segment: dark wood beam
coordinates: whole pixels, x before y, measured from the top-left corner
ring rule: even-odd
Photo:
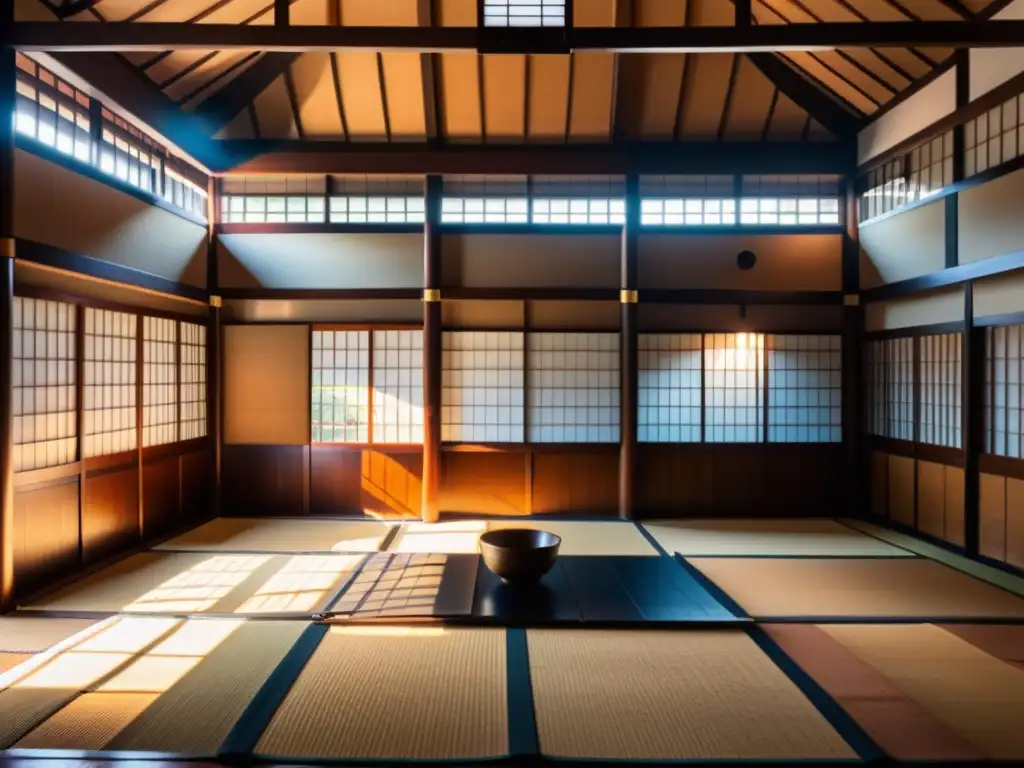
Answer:
[[[287,52],[353,49],[430,51],[566,53],[572,51],[593,51],[651,53],[788,51],[843,47],[1017,47],[1024,44],[1024,20],[967,20],[875,23],[833,22],[812,24],[643,28],[506,29],[465,27],[335,27],[324,25],[294,25],[287,27],[263,25],[110,22],[99,24],[67,25],[51,22],[14,22],[6,32],[5,42],[21,50],[104,51],[162,51],[184,49],[241,49]]]
[[[864,310],[859,300],[860,268],[860,250],[857,206],[858,202],[854,180],[848,177],[843,184],[843,201],[844,227],[841,258],[842,276],[842,289],[844,294],[841,369],[842,425],[845,460],[846,514],[859,518],[867,506],[867,497],[864,491],[863,412],[863,384],[862,361],[864,337]]]
[[[961,3],[960,0],[938,0],[938,2],[956,14],[963,19],[971,19],[975,18],[975,14]]]
[[[423,319],[423,440],[421,517],[427,522],[437,522],[440,512],[438,502],[440,479],[440,458],[442,439],[442,308],[440,290],[442,282],[441,223],[442,179],[438,176],[427,176],[425,192]]]
[[[243,110],[278,77],[286,73],[299,54],[293,53],[268,53],[230,83],[230,85],[221,89],[199,105],[195,112],[196,117],[205,123],[206,135],[212,136],[225,126]]]
[[[209,517],[220,517],[223,508],[222,483],[223,430],[222,407],[223,378],[221,324],[222,302],[219,291],[219,266],[217,225],[220,215],[220,187],[217,179],[211,178],[208,183],[207,212],[208,225],[207,238],[207,264],[206,289],[209,295],[209,310],[206,351],[207,377],[207,432],[211,440],[213,452],[213,497]]]
[[[620,259],[620,442],[618,500],[619,518],[632,519],[635,514],[636,467],[638,430],[638,304],[639,274],[639,241],[641,217],[641,204],[638,175],[633,174],[626,177],[625,200],[625,223],[622,228]]]
[[[86,11],[92,10],[96,6],[100,4],[103,0],[43,0],[43,4],[54,13],[56,17],[62,20]]]
[[[290,23],[290,4],[289,0],[274,0],[274,25],[278,27],[287,27]]]
[[[985,430],[984,396],[985,378],[985,328],[974,326],[974,284],[969,282],[964,287],[964,325],[961,355],[961,434],[964,457],[964,522],[964,546],[968,555],[975,557],[979,554],[980,532],[980,457],[984,450]]]
[[[734,0],[735,24],[736,27],[748,27],[753,23],[753,18],[751,6],[751,0]]]
[[[845,174],[852,171],[856,161],[853,142],[781,142],[768,145],[758,142],[620,143],[605,145],[470,146],[466,145],[350,144],[343,142],[309,142],[261,140],[211,141],[211,153],[216,156],[213,171],[244,174],[267,173],[538,174],[564,174],[765,173]]]
[[[811,80],[773,54],[767,53],[751,53],[748,58],[776,88],[790,99],[830,132],[839,137],[848,137],[854,135],[863,122],[860,116],[830,93],[814,84]]]

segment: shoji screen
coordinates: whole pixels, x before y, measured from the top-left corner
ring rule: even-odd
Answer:
[[[365,330],[313,330],[312,343],[312,442],[369,442],[369,418],[370,332]]]
[[[704,364],[705,368],[705,442],[759,442],[763,441],[764,335],[747,333],[727,334],[705,334]]]
[[[423,430],[422,330],[374,330],[373,335],[373,441],[379,443],[422,443]]]
[[[459,442],[524,442],[524,419],[523,356],[524,336],[523,332],[445,332],[443,338],[442,440]]]
[[[533,442],[615,442],[619,440],[619,335],[612,333],[531,333],[528,338],[529,379],[528,384],[529,418],[528,441]]]
[[[87,308],[85,312],[84,407],[85,422],[83,452],[86,457],[110,454],[135,449],[137,444],[136,415],[136,357],[137,319],[135,315],[113,311]]]
[[[920,414],[919,435],[920,442],[958,448],[962,445],[961,430],[961,333],[950,333],[924,336],[919,339]]]
[[[986,452],[1016,458],[1024,458],[1024,431],[1022,421],[1022,391],[1021,384],[1024,377],[1024,326],[1016,325],[1007,327],[995,327],[986,329],[986,371],[985,394]]]
[[[884,437],[906,440],[914,440],[914,390],[915,386],[914,353],[914,339],[900,338],[873,340],[868,342],[866,360],[868,391],[867,425],[869,433]]]
[[[841,442],[841,337],[824,335],[767,335],[766,342],[768,361],[768,437],[770,442]]]
[[[177,440],[177,402],[175,390],[176,380],[176,322],[172,319],[144,317],[143,325],[143,446],[149,446],[170,443]]]
[[[640,334],[639,339],[639,393],[638,438],[640,442],[701,442],[701,360],[702,334]]]
[[[187,440],[202,437],[207,434],[207,388],[206,365],[206,326],[187,322],[180,322],[179,352],[180,430],[180,440]]]
[[[75,307],[64,303],[16,297],[14,301],[12,373],[13,443],[13,466],[15,472],[59,465],[75,461],[77,452],[76,435]]]

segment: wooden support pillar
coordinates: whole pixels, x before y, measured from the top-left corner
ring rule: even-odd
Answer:
[[[630,174],[626,179],[625,202],[625,221],[622,231],[620,259],[620,435],[619,486],[619,517],[632,520],[635,514],[635,479],[637,444],[638,394],[638,312],[640,197],[638,177]]]
[[[208,183],[208,201],[207,208],[208,230],[207,255],[207,289],[210,296],[206,345],[207,381],[207,430],[213,451],[213,480],[212,517],[221,516],[223,509],[222,486],[222,464],[223,442],[222,432],[223,392],[222,335],[221,321],[222,303],[219,293],[219,279],[216,225],[219,215],[220,204],[218,180],[211,177]]]
[[[985,434],[984,415],[985,359],[985,328],[974,326],[973,281],[964,284],[964,329],[961,356],[961,419],[961,433],[965,464],[964,491],[965,551],[972,557],[978,556],[980,541],[980,477],[979,458],[984,448]]]
[[[14,269],[15,246],[14,231],[14,132],[12,115],[15,107],[15,51],[9,47],[1,47],[0,52],[0,113],[5,117],[0,120],[0,614],[14,606],[14,534],[12,370],[13,347]],[[9,7],[0,13],[0,21],[11,21],[12,11]]]
[[[858,222],[858,200],[854,179],[848,178],[844,184],[844,228],[841,261],[842,277],[842,289],[844,296],[842,342],[842,433],[845,457],[844,461],[847,509],[846,514],[859,518],[865,511],[868,497],[865,486],[863,439],[864,426],[863,417],[864,385],[863,381],[864,313],[859,299],[860,253]]]
[[[439,519],[438,492],[440,480],[441,428],[442,331],[441,278],[441,236],[440,232],[442,189],[441,176],[427,176],[425,199],[424,255],[423,332],[423,449],[422,472],[422,519],[426,522],[435,522]]]

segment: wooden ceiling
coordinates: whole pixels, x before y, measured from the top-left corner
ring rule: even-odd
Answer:
[[[422,142],[434,138],[467,143],[598,143],[619,140],[817,141],[835,138],[814,118],[815,107],[782,83],[784,94],[754,57],[741,54],[618,54],[590,52],[567,55],[510,55],[353,51],[333,53],[275,54],[247,77],[242,76],[266,56],[258,51],[187,50],[163,53],[125,53],[125,60],[145,73],[165,95],[186,110],[202,110],[234,82],[253,89],[253,97],[220,120],[218,137],[399,142]],[[951,57],[951,48],[859,49],[773,54],[814,86],[813,93],[832,100],[856,118],[868,118]],[[984,14],[994,0],[752,0],[753,23],[764,25],[869,21],[958,20]],[[476,0],[290,0],[291,24],[365,26],[476,26]],[[109,21],[273,24],[273,0],[72,0],[67,22]],[[575,0],[575,25],[596,27],[728,26],[735,21],[732,0]],[[16,0],[18,17],[50,17],[59,0]]]

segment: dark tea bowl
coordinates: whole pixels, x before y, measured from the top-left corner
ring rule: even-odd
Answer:
[[[507,584],[517,586],[536,584],[551,568],[555,561],[561,541],[561,537],[548,532],[529,529],[506,529],[486,532],[480,536],[479,543],[481,554],[487,567]]]

